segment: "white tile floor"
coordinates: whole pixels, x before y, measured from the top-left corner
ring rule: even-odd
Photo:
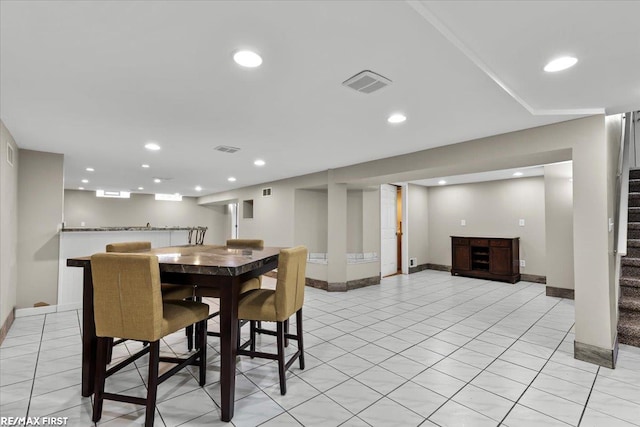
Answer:
[[[621,345],[617,369],[612,370],[575,360],[572,356],[574,309],[572,301],[544,296],[544,285],[523,282],[513,285],[451,276],[444,272],[429,271],[384,279],[381,285],[342,293],[329,293],[307,287],[305,310],[306,369],[302,372],[295,363],[288,375],[288,394],[280,396],[275,362],[241,358],[238,364],[235,416],[231,425],[220,421],[217,338],[209,337],[210,363],[207,386],[201,389],[192,373],[184,371],[160,386],[156,417],[157,426],[195,426],[224,425],[247,426],[498,426],[640,426],[640,349]],[[80,313],[74,311],[17,319],[0,349],[0,416],[69,416],[68,426],[90,426],[91,399],[80,396]],[[134,366],[109,378],[108,389],[143,396],[146,375],[145,358]],[[135,405],[106,401],[100,426],[140,425],[145,413]],[[163,351],[178,354],[185,352],[185,337],[180,333],[165,338]],[[136,342],[116,347],[115,357],[140,346]],[[262,337],[262,348],[273,347],[273,337]]]

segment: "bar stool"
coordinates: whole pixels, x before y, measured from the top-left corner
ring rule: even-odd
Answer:
[[[189,299],[193,299],[194,287],[192,286],[187,286],[161,283],[161,288],[163,302],[164,301]],[[151,249],[151,242],[147,241],[133,241],[129,242],[125,242],[111,243],[106,245],[106,252],[109,253],[115,252],[120,253],[128,253],[140,251],[147,251]],[[117,340],[112,340],[112,344],[109,348],[108,361],[110,364],[112,352],[112,347],[122,343],[127,340],[121,338]],[[188,328],[188,349],[190,350],[194,347],[191,341],[193,340],[193,333],[192,328]]]
[[[162,301],[159,265],[157,256],[147,254],[105,253],[91,256],[91,264],[94,292],[94,313],[97,341],[97,353],[93,421],[97,422],[101,418],[104,399],[146,405],[145,426],[152,427],[154,419],[157,390],[158,385],[180,370],[189,365],[199,366],[199,383],[202,387],[206,382],[206,321],[208,314],[208,305],[199,302],[171,300]],[[149,361],[146,399],[129,395],[104,392],[106,378],[138,359],[149,352]],[[196,324],[197,350],[187,358],[159,357],[160,339],[192,324]],[[112,337],[149,342],[148,346],[116,365],[107,370],[107,355]],[[163,374],[159,376],[159,361],[177,364]]]
[[[286,395],[286,371],[298,358],[300,369],[304,369],[304,350],[303,346],[302,309],[304,301],[304,294],[307,254],[307,250],[304,246],[281,250],[279,256],[276,289],[257,289],[247,292],[239,302],[237,318],[250,321],[251,327],[250,333],[249,350],[239,348],[237,354],[268,359],[277,360],[278,364],[281,394]],[[256,333],[277,336],[277,354],[256,351],[255,338]],[[292,339],[298,342],[298,350],[285,362],[285,339]],[[296,334],[289,334],[286,325],[292,314],[296,314]],[[276,331],[263,329],[256,326],[256,322],[276,322]]]

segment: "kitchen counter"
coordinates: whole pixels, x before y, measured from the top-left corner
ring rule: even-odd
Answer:
[[[161,227],[133,226],[119,226],[115,227],[66,227],[61,229],[61,232],[102,232],[125,231],[186,231],[207,229],[207,227],[196,226],[194,227],[167,226]]]

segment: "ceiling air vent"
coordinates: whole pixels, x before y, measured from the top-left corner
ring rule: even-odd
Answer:
[[[342,83],[343,85],[351,88],[359,92],[366,93],[368,94],[383,88],[392,83],[392,81],[384,77],[369,70],[365,70],[353,76]]]
[[[237,147],[225,146],[221,145],[214,148],[215,150],[227,153],[234,153],[240,150],[241,149]]]
[[[270,188],[263,188],[262,191],[262,196],[264,197],[268,197],[272,195],[272,188],[268,187]]]

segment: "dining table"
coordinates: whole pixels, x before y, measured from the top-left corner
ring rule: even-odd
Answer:
[[[221,417],[222,421],[230,421],[234,414],[235,388],[235,375],[237,348],[238,320],[238,305],[242,283],[277,268],[279,253],[281,248],[274,247],[254,248],[243,248],[214,245],[181,245],[144,250],[137,252],[157,255],[159,262],[161,282],[189,286],[219,288],[220,300],[220,365]],[[88,397],[93,393],[96,368],[97,339],[95,330],[93,301],[93,286],[90,256],[67,258],[67,267],[83,267],[82,360],[82,395]]]

